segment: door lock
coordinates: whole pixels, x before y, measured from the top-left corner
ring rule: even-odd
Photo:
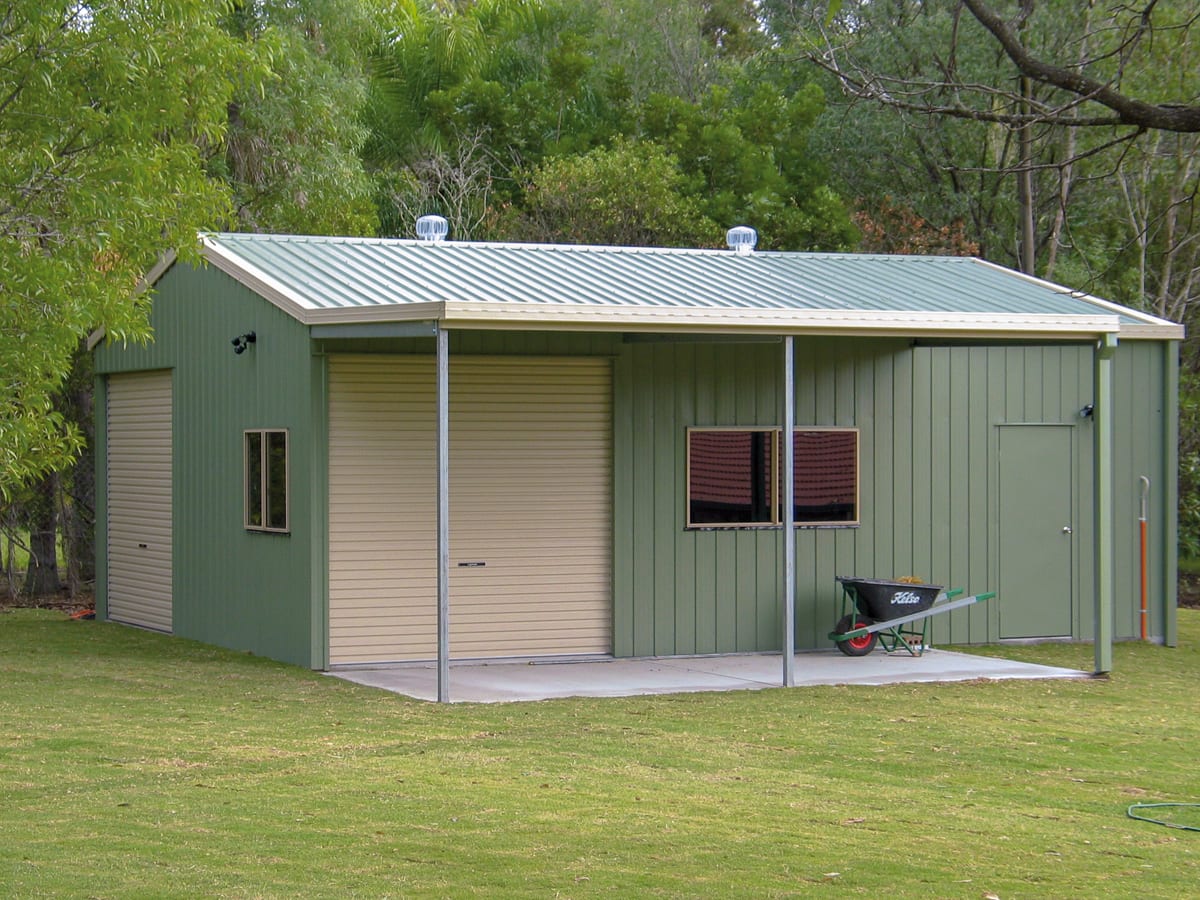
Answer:
[[[1073,533],[1071,525],[1067,525],[1062,528],[1062,533],[1069,535]]]

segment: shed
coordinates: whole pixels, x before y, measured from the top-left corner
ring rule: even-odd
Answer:
[[[634,657],[783,651],[826,647],[839,602],[835,575],[920,578],[999,596],[934,620],[936,643],[1097,638],[1097,670],[1107,670],[1110,642],[1142,634],[1139,516],[1147,480],[1146,634],[1174,644],[1178,354],[1181,326],[977,259],[204,234],[199,267],[167,258],[151,273],[153,342],[143,346],[97,340],[98,615],[318,669],[415,660],[516,657]],[[785,539],[784,447],[790,431],[794,455],[791,547]]]

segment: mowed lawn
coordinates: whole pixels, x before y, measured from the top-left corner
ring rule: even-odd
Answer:
[[[1187,897],[1200,895],[1200,834],[1130,820],[1125,809],[1134,802],[1200,801],[1200,611],[1180,610],[1180,647],[1118,644],[1112,679],[819,688],[438,707],[252,657],[103,623],[69,621],[60,612],[0,612],[0,894],[7,897],[747,897],[822,896],[1012,898]],[[1091,646],[1051,645],[995,650],[1011,657],[1091,669]],[[1200,826],[1195,810],[1163,810],[1178,820]]]

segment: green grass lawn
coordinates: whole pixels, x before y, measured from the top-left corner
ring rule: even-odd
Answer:
[[[1125,816],[1131,802],[1200,801],[1200,611],[1180,610],[1180,648],[1120,643],[1111,680],[815,688],[489,705],[430,705],[255,658],[108,624],[72,621],[47,610],[0,613],[0,891],[4,896],[127,897],[755,897],[806,896],[1063,898],[1195,896],[1200,886],[1200,834],[1136,822]],[[1008,657],[1089,669],[1091,646],[1051,645],[997,649]],[[1176,820],[1200,825],[1196,811],[1176,811]]]

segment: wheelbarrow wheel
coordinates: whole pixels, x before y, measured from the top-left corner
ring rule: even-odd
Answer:
[[[839,651],[846,655],[853,657],[861,657],[870,654],[874,648],[877,641],[877,633],[871,633],[835,642]],[[860,615],[847,615],[840,619],[835,627],[835,633],[842,634],[859,628],[871,626],[875,621],[869,617]]]

